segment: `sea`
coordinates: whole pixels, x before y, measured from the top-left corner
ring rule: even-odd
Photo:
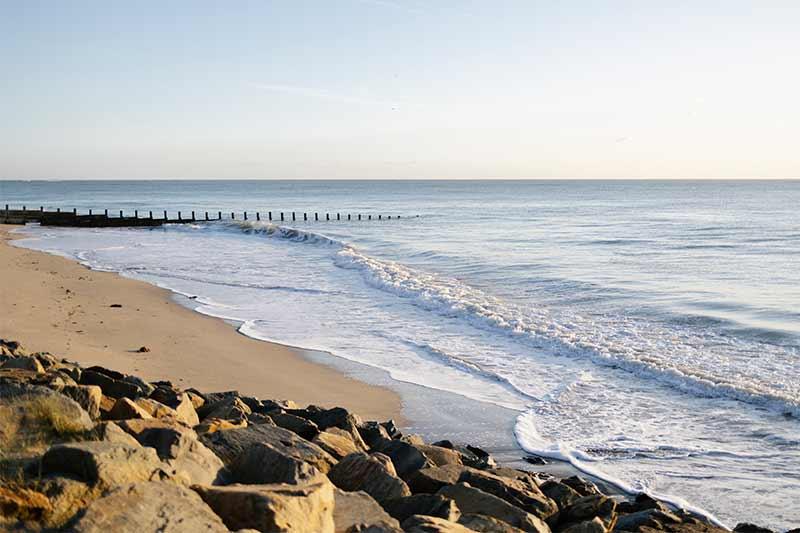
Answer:
[[[800,181],[639,180],[429,181],[107,181],[1,181],[0,205],[72,209],[162,215],[166,209],[171,218],[222,214],[222,220],[139,229],[84,229],[26,226],[18,245],[71,257],[94,269],[112,271],[170,289],[200,312],[233,321],[243,334],[327,354],[320,361],[401,391],[411,427],[434,438],[475,434],[482,445],[569,464],[630,494],[644,491],[706,514],[730,528],[744,519],[782,531],[800,524]]]

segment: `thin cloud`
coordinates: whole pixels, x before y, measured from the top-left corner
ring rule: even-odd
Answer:
[[[398,105],[398,102],[336,93],[321,89],[309,87],[277,84],[253,83],[253,87],[261,90],[301,97],[305,97],[315,99],[325,100],[364,106],[388,106],[393,107]]]

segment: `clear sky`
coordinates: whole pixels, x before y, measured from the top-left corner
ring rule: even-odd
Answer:
[[[484,1],[324,0],[187,1],[171,0],[0,0],[0,178],[493,178],[582,177],[800,177],[800,0],[674,0],[488,0]]]

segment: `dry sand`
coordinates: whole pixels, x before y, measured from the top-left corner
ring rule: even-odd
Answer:
[[[115,274],[93,271],[65,258],[12,246],[7,242],[16,237],[8,232],[16,226],[0,226],[0,338],[19,341],[30,350],[45,351],[88,365],[99,365],[150,380],[167,379],[177,384],[209,391],[235,390],[262,398],[291,399],[299,403],[347,407],[365,418],[401,420],[401,400],[393,391],[354,380],[331,368],[307,361],[299,350],[281,345],[252,339],[240,334],[225,321],[196,313],[174,301],[170,292],[140,281],[128,279]],[[150,349],[148,353],[136,353],[142,345]]]

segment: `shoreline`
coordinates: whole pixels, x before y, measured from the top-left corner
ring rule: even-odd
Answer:
[[[306,350],[251,338],[242,334],[227,321],[197,312],[177,301],[172,291],[113,273],[93,270],[69,258],[14,246],[9,242],[23,237],[10,231],[20,226],[0,225],[0,266],[4,281],[0,289],[0,299],[9,310],[0,322],[0,338],[11,338],[84,364],[99,365],[151,379],[167,379],[211,390],[237,390],[242,394],[273,398],[289,398],[302,403],[328,406],[339,405],[376,419],[395,419],[398,424],[405,424],[400,396],[388,388],[369,384],[353,378],[329,366],[311,360]],[[150,351],[136,352],[144,346]]]

